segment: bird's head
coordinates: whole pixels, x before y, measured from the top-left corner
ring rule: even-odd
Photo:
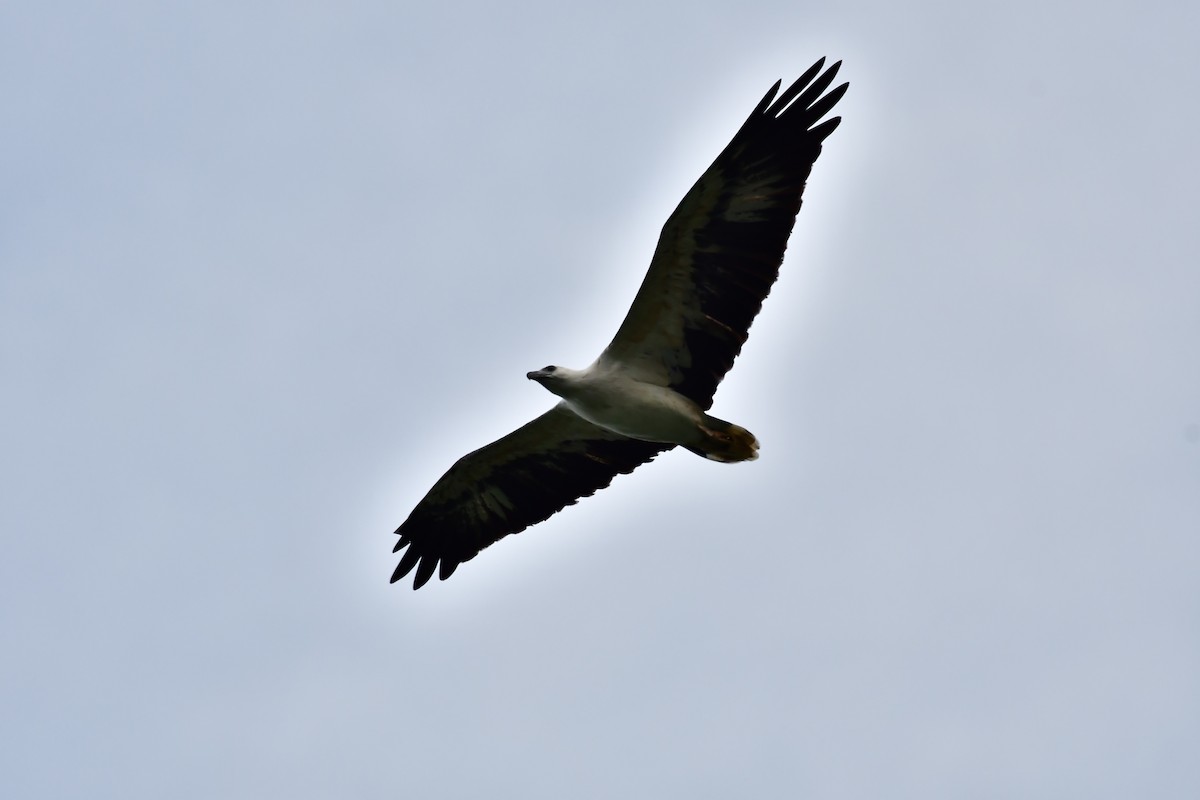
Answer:
[[[558,379],[559,368],[553,365],[550,365],[538,370],[535,370],[527,373],[527,378],[538,382],[545,385]]]
[[[527,378],[535,381],[554,394],[561,396],[575,374],[573,370],[551,365],[527,373]]]

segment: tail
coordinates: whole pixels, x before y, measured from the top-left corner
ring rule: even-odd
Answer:
[[[754,460],[758,457],[759,443],[752,433],[741,427],[717,418],[706,415],[698,430],[700,436],[698,441],[685,447],[692,452],[714,461],[725,463],[733,463]]]

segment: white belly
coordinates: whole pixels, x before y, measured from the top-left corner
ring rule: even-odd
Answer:
[[[598,426],[632,438],[657,442],[689,443],[695,440],[703,414],[693,401],[668,388],[649,384],[623,377],[610,376],[605,380],[584,380],[565,399],[574,412]]]

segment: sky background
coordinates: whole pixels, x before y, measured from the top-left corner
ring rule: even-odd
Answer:
[[[18,3],[0,3],[0,579],[0,795],[16,798],[727,798],[1179,798],[1200,796],[1200,180],[1200,9],[1181,3],[706,2],[620,3]],[[452,461],[548,408],[553,399],[523,375],[547,363],[584,367],[608,341],[635,293],[665,218],[776,78],[793,79],[821,55],[845,59],[843,121],[815,167],[780,279],[712,411],[756,432],[763,450],[754,464],[724,467],[675,451],[420,591],[391,585],[393,530]]]

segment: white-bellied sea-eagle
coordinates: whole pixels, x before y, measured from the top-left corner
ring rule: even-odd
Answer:
[[[847,90],[846,82],[829,91],[841,62],[826,69],[822,58],[781,94],[779,81],[769,90],[727,146],[680,202],[665,224],[644,281],[613,340],[592,365],[579,371],[550,365],[526,375],[562,399],[552,409],[504,437],[461,458],[435,484],[399,528],[395,552],[407,547],[391,579],[394,583],[415,569],[414,589],[423,586],[436,571],[443,580],[486,547],[543,520],[677,445],[719,463],[756,459],[759,442],[745,429],[706,414],[716,389],[746,341],[748,329],[776,279],[810,170],[841,117],[821,121]]]

